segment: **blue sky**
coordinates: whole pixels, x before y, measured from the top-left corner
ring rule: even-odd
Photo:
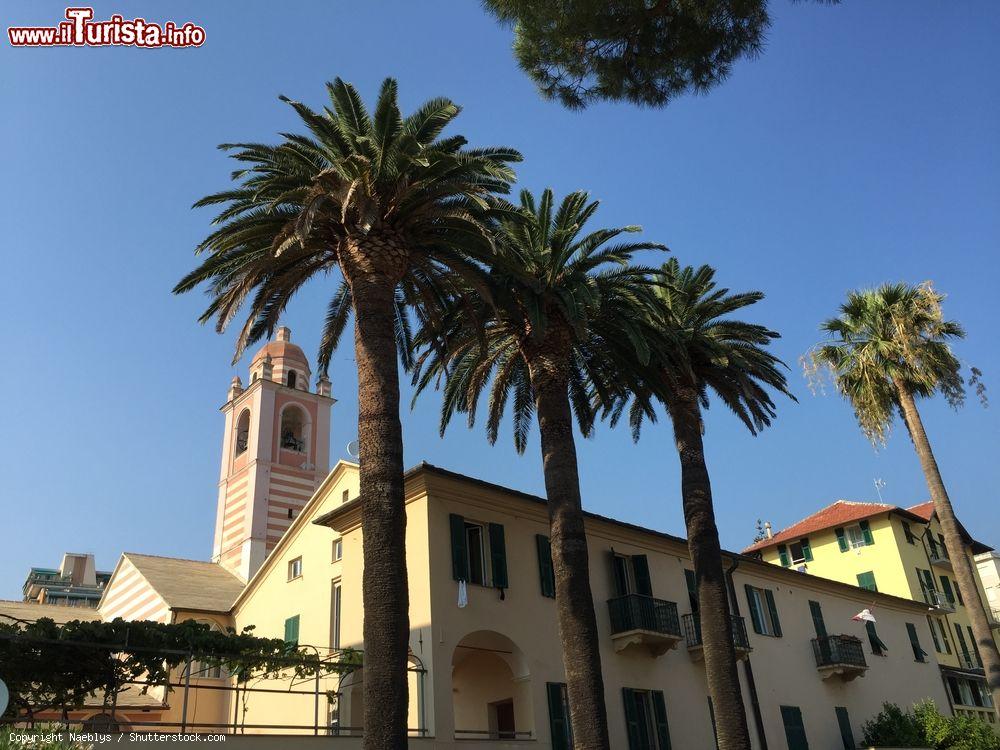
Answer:
[[[681,262],[714,264],[721,284],[768,293],[752,317],[783,332],[775,350],[788,362],[798,403],[782,402],[775,427],[754,439],[720,406],[709,411],[706,442],[723,545],[738,549],[751,539],[757,517],[783,527],[836,498],[873,499],[873,478],[885,479],[885,500],[908,506],[927,495],[909,440],[898,424],[888,447],[874,452],[838,396],[812,397],[796,364],[849,289],[890,280],[932,281],[949,296],[945,311],[969,329],[958,355],[983,370],[996,402],[1000,397],[995,297],[1000,196],[999,20],[991,3],[847,2],[838,7],[774,0],[775,22],[762,58],[738,65],[729,81],[706,97],[689,97],[662,111],[603,104],[578,114],[541,100],[510,57],[510,32],[496,27],[474,0],[418,2],[272,4],[263,2],[96,4],[96,19],[118,14],[201,24],[208,39],[198,50],[14,49],[0,41],[3,261],[0,283],[5,362],[0,371],[0,510],[5,521],[0,556],[0,598],[16,598],[29,565],[55,566],[64,550],[96,552],[99,567],[110,568],[123,549],[204,559],[211,553],[225,388],[246,365],[230,366],[233,337],[196,324],[202,296],[171,297],[170,286],[194,264],[193,247],[207,232],[210,212],[189,209],[198,196],[226,187],[230,166],[214,145],[231,140],[267,140],[297,124],[279,93],[320,105],[325,80],[341,75],[371,100],[385,75],[398,77],[404,109],[444,94],[465,107],[455,129],[475,144],[510,144],[524,152],[520,185],[562,193],[583,187],[602,200],[600,225],[643,224],[647,238],[668,244]],[[586,508],[675,533],[683,533],[677,462],[668,426],[649,427],[637,447],[621,428],[578,443]],[[1000,545],[996,506],[1000,404],[985,411],[972,401],[957,414],[938,401],[923,406],[925,419],[959,515],[982,541]],[[432,393],[404,416],[407,465],[423,460],[528,491],[543,491],[537,441],[518,457],[507,430],[494,448],[458,421],[443,440],[436,436],[438,397]],[[333,461],[355,436],[356,402],[352,352],[346,347],[333,362]],[[311,356],[331,281],[313,283],[291,307],[285,321]],[[63,3],[5,2],[2,26],[56,23],[63,15]]]

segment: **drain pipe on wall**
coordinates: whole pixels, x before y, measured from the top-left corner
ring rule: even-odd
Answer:
[[[749,654],[747,654],[743,661],[744,672],[750,693],[750,700],[753,713],[756,732],[761,750],[769,750],[766,737],[760,703]],[[735,615],[742,617],[733,579],[733,574],[739,565],[738,557],[732,557],[731,565],[726,571],[726,581],[732,607]]]

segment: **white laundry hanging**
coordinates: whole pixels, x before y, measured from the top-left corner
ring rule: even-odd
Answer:
[[[458,601],[457,603],[459,608],[465,608],[468,603],[468,598],[466,582],[463,580],[458,580]]]

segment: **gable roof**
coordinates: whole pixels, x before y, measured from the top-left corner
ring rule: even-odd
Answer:
[[[767,538],[753,544],[742,551],[746,553],[762,550],[790,540],[797,540],[812,533],[873,517],[885,513],[894,512],[921,523],[925,519],[909,510],[905,510],[897,506],[885,503],[860,502],[843,500],[838,500],[792,525]]]
[[[127,552],[122,555],[134,566],[171,609],[209,612],[228,613],[244,587],[243,582],[220,565],[212,562],[163,557]]]

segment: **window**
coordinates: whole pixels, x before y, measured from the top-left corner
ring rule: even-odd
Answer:
[[[550,538],[541,534],[536,534],[536,548],[538,560],[540,585],[542,597],[555,598],[555,592],[554,569],[551,556]]]
[[[943,652],[938,634],[935,628],[933,619],[928,614],[927,621],[936,653],[941,653]]]
[[[623,688],[623,695],[629,750],[670,750],[669,730],[667,720],[665,700],[662,691],[642,690]]]
[[[287,518],[289,519],[293,519],[294,515],[293,509],[288,507],[287,512]]]
[[[848,712],[845,707],[835,707],[835,711],[837,718],[843,744],[845,750],[855,750],[858,746],[855,741]]]
[[[940,549],[940,553],[945,559],[949,559],[948,553],[944,538],[942,534],[938,534],[938,537]]]
[[[904,534],[905,539],[909,544],[914,545],[916,542],[916,538],[913,533],[910,526],[908,522],[902,521],[902,526]]]
[[[611,563],[612,579],[615,595],[619,597],[634,594],[645,596],[652,596],[651,581],[647,555],[635,555],[629,556],[616,553],[611,551]]]
[[[794,706],[780,706],[781,715],[785,733],[788,750],[809,750],[809,746],[800,709]]]
[[[282,449],[305,453],[306,418],[302,409],[296,406],[289,406],[283,410],[281,419],[280,438],[280,445]]]
[[[565,683],[546,683],[546,691],[548,702],[552,750],[573,750],[573,741],[568,699],[567,687]]]
[[[772,590],[759,588],[746,584],[745,588],[753,626],[755,633],[776,637],[781,637],[782,633]]]
[[[331,648],[336,649],[341,648],[341,622],[342,590],[340,578],[332,581],[331,594],[331,633],[330,638]]]
[[[917,630],[915,625],[911,623],[906,623],[906,627],[912,648],[915,661],[920,662],[925,662],[927,654],[921,647],[918,638]]]
[[[834,529],[840,551],[845,553],[850,549],[856,549],[875,544],[868,520],[863,520],[856,525],[844,528],[842,527]]]
[[[349,490],[345,489],[342,493],[342,503],[347,503],[349,499]]]
[[[948,632],[943,621],[939,619],[937,621],[938,630],[946,653],[951,655],[952,651],[948,636]]]
[[[235,455],[238,456],[245,452],[248,447],[250,424],[250,412],[247,408],[240,415],[237,422],[235,438]]]
[[[333,541],[333,548],[332,561],[336,562],[341,560],[343,555],[343,543],[342,539],[338,539]]]
[[[866,572],[857,574],[858,587],[868,590],[875,592],[878,590],[876,584],[874,573],[873,571]]]
[[[866,621],[865,623],[866,631],[868,635],[871,649],[873,655],[885,656],[888,649],[886,645],[879,638],[874,622]]]
[[[486,524],[470,521],[457,514],[451,514],[449,519],[452,545],[452,558],[453,576],[455,580],[503,589],[508,587],[507,563],[506,558],[504,528],[501,524],[492,523]]]
[[[967,630],[969,637],[969,641],[972,645],[974,652],[976,661],[978,668],[982,668],[983,664],[979,649],[978,644],[972,630],[971,626],[967,626]]]
[[[288,644],[297,646],[299,638],[300,615],[296,615],[286,619],[284,626],[284,641]]]
[[[852,549],[866,546],[866,542],[860,526],[853,526],[846,529],[849,543],[849,545]]]
[[[684,570],[690,605],[692,614],[700,612],[700,600],[696,576],[693,570],[687,569]]]
[[[301,556],[288,562],[288,580],[290,581],[302,577],[302,560]]]
[[[955,605],[955,596],[950,581],[946,575],[940,575],[941,589],[950,605]]]
[[[792,564],[796,564],[811,561],[812,557],[811,550],[808,539],[803,539],[797,542],[794,542],[789,545],[789,549],[791,556],[791,560]]]
[[[294,370],[290,370],[287,374],[286,382],[288,387],[293,389],[296,388],[297,378],[297,374]]]

